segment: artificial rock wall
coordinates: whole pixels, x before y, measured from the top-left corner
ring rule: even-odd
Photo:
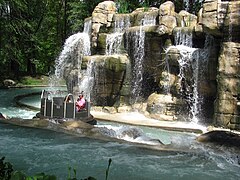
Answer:
[[[180,69],[180,65],[179,60],[182,55],[178,48],[174,47],[181,39],[176,39],[179,35],[191,36],[192,42],[192,48],[197,48],[207,53],[207,56],[199,55],[198,57],[201,61],[200,68],[204,69],[204,77],[199,80],[194,86],[198,87],[198,95],[201,100],[201,112],[197,116],[209,122],[214,122],[221,126],[230,127],[235,129],[239,129],[240,119],[240,106],[239,101],[240,97],[239,56],[240,42],[239,38],[240,24],[239,19],[240,1],[205,0],[203,7],[199,12],[197,16],[184,11],[176,13],[174,4],[169,1],[164,3],[158,8],[150,8],[148,9],[140,8],[128,14],[117,14],[116,4],[112,1],[105,1],[99,4],[94,10],[91,17],[92,23],[91,44],[92,50],[92,55],[83,57],[82,70],[92,58],[99,67],[97,80],[94,85],[94,94],[91,100],[93,100],[95,105],[106,106],[114,106],[119,113],[132,108],[122,108],[126,105],[137,106],[149,116],[159,119],[174,120],[184,118],[183,115],[189,116],[190,107],[191,103],[188,96],[194,96],[193,88],[189,88],[195,73],[194,68],[189,65],[190,69],[186,70],[184,80],[179,77]],[[133,74],[131,74],[136,63],[135,44],[136,38],[134,38],[139,31],[144,32],[144,45],[142,73],[141,96],[142,105],[138,106],[131,99]],[[106,44],[108,34],[114,33],[114,28],[119,20],[124,23],[123,29],[121,29],[123,36],[118,52],[112,55],[106,54]],[[150,17],[156,23],[145,22],[146,17]],[[204,61],[207,57],[208,61]]]
[[[203,12],[202,19],[204,32],[208,33],[213,34],[215,38],[221,39],[221,48],[218,54],[218,66],[216,67],[217,71],[217,94],[215,102],[215,110],[214,114],[215,122],[219,125],[235,129],[240,129],[240,63],[240,0],[231,1],[211,0],[206,0],[203,6]]]

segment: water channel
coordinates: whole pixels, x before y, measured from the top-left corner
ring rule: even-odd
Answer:
[[[68,167],[76,168],[78,178],[84,178],[91,176],[101,179],[105,179],[105,172],[110,157],[113,161],[110,168],[109,179],[119,180],[126,179],[223,179],[240,179],[239,168],[239,152],[235,149],[200,144],[195,141],[197,134],[167,131],[155,128],[141,127],[133,127],[138,129],[146,136],[160,140],[166,144],[172,143],[173,151],[164,151],[154,150],[145,146],[133,144],[129,142],[107,141],[99,140],[86,137],[82,138],[52,131],[38,129],[26,128],[4,124],[0,124],[0,157],[5,156],[7,161],[11,162],[16,170],[20,170],[30,175],[35,173],[44,172],[48,174],[55,174],[61,180],[66,180],[68,176]],[[40,88],[33,88],[29,89],[0,89],[0,95],[1,99],[0,106],[0,112],[6,114],[11,117],[32,118],[36,112],[25,109],[25,110],[15,106],[14,96],[31,92],[37,92],[41,90]],[[131,126],[116,123],[102,122],[98,122],[98,126],[104,126],[115,129],[131,128]],[[25,101],[37,105],[38,101],[36,98],[26,98]]]

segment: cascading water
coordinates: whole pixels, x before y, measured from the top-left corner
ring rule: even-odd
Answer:
[[[84,26],[83,34],[84,33],[85,33],[89,35],[91,34],[92,22],[91,18],[90,20],[85,21]]]
[[[135,31],[132,38],[133,44],[133,62],[134,60],[132,83],[132,96],[131,103],[134,103],[139,101],[142,95],[143,75],[143,64],[145,52],[144,46],[145,42],[145,37],[144,26],[155,25],[156,23],[155,17],[151,16],[147,14],[148,15],[145,15],[141,25],[138,31]]]
[[[106,55],[119,54],[119,52],[122,40],[123,34],[124,33],[115,32],[117,33],[108,34],[106,40],[106,51],[105,53]]]
[[[125,29],[129,28],[130,24],[130,18],[128,17],[126,18],[122,17],[117,19],[116,19],[114,23],[114,32],[110,34],[107,35],[106,40],[106,50],[105,54],[108,55],[116,54],[120,54],[120,49],[123,37],[124,31]]]
[[[151,25],[149,26],[153,25],[156,25],[156,17],[152,15],[148,14],[145,14],[142,24],[144,26]]]
[[[81,73],[82,76],[79,88],[83,94],[86,100],[90,102],[90,101],[94,103],[97,102],[94,100],[99,99],[99,94],[106,91],[104,89],[106,84],[105,80],[105,70],[104,65],[105,67],[105,61],[97,62],[96,61],[96,60],[93,56],[88,62],[86,70],[82,70]],[[102,102],[103,104],[100,105],[104,105],[103,100]]]
[[[191,118],[193,122],[197,122],[199,120],[197,118],[199,101],[198,94],[198,69],[199,57],[196,48],[192,48],[192,32],[190,31],[185,31],[185,29],[181,28],[176,31],[175,36],[175,44],[177,49],[179,50],[180,56],[179,61],[178,59],[179,65],[179,74],[178,74],[181,87],[180,88],[180,93],[187,101],[190,106],[190,118]]]
[[[178,29],[175,33],[174,40],[175,40],[175,44],[176,46],[180,45],[190,47],[191,49],[192,45],[192,32],[188,31],[185,31],[184,28],[180,28],[182,29]]]
[[[143,72],[143,67],[144,53],[145,55],[144,49],[144,45],[145,33],[143,29],[143,26],[140,26],[140,30],[135,32],[133,39],[134,46],[133,51],[134,64],[133,68],[132,87],[132,99],[133,103],[136,102],[137,102],[141,95],[142,91]]]
[[[208,61],[211,48],[213,45],[213,39],[210,35],[206,35],[206,37],[204,47],[203,49],[195,49],[195,50],[192,54],[191,65],[193,77],[192,76],[193,82],[192,98],[191,96],[190,99],[192,101],[192,105],[190,111],[191,111],[192,119],[193,122],[198,122],[198,118],[201,116],[201,112],[202,108],[203,98],[199,92],[199,85],[201,82],[201,80],[206,79],[207,73]]]
[[[87,65],[87,69],[82,73],[83,75],[83,77],[81,81],[79,89],[84,92],[85,99],[90,102],[91,93],[93,88],[94,82],[94,61],[92,60],[90,60]]]
[[[180,59],[178,60],[179,64],[179,74],[178,74],[181,86],[180,92],[186,99],[190,106],[190,117],[194,123],[198,121],[197,117],[199,101],[198,94],[198,64],[199,60],[198,56],[195,56],[197,50],[196,48],[192,48],[192,33],[190,32],[185,32],[181,30],[176,32],[175,37],[176,48],[179,50],[180,55]]]
[[[73,56],[73,52],[75,51],[79,51],[79,47],[80,41],[82,38],[82,33],[76,33],[68,38],[65,42],[63,49],[58,58],[56,59],[55,64],[55,76],[58,78],[62,78],[63,76],[64,69],[67,64],[67,62],[72,60],[76,58],[78,59],[79,58],[74,56],[76,55],[75,52]]]
[[[73,91],[73,87],[79,86],[80,85],[80,81],[79,77],[81,77],[80,74],[81,69],[82,57],[87,55],[91,55],[90,46],[90,36],[89,36],[91,28],[90,29],[91,23],[91,21],[86,21],[84,25],[84,30],[81,34],[80,32],[72,35],[66,40],[62,51],[60,55],[56,60],[55,65],[55,75],[58,79],[61,78],[67,79],[68,78],[70,74],[66,74],[67,71],[75,69],[74,70],[76,71],[77,69],[77,73],[74,73],[76,77],[73,77],[71,83],[68,79],[68,83],[70,83],[70,85],[68,85],[69,91],[72,92]]]
[[[201,106],[204,98],[200,96],[199,91],[199,84],[202,79],[206,78],[206,71],[208,64],[209,52],[212,45],[212,40],[211,36],[207,35],[206,37],[205,44],[203,49],[197,48],[192,48],[193,43],[192,42],[192,36],[191,32],[178,29],[175,34],[175,46],[170,46],[166,51],[167,54],[171,48],[177,48],[181,57],[178,59],[179,67],[179,75],[178,73],[179,79],[180,89],[180,93],[188,103],[190,107],[190,114],[189,114],[191,121],[197,123],[201,112]]]

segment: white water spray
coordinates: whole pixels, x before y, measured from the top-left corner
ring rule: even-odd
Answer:
[[[123,36],[125,29],[128,29],[130,25],[130,18],[128,16],[125,18],[120,16],[115,20],[114,25],[114,32],[110,34],[107,34],[106,41],[106,50],[105,54],[107,55],[120,54],[120,50],[122,42]]]
[[[143,72],[143,62],[145,53],[144,51],[145,33],[143,30],[143,26],[140,26],[140,30],[135,32],[135,34],[133,38],[134,42],[134,63],[133,69],[132,92],[132,97],[134,102],[137,102],[141,95],[142,91]]]
[[[108,55],[119,54],[120,52],[120,48],[122,41],[123,33],[115,32],[117,33],[108,34],[106,40],[106,50],[105,54]]]
[[[80,83],[80,78],[79,80],[80,74],[82,61],[82,57],[87,55],[91,55],[90,46],[90,36],[89,36],[91,28],[91,21],[86,21],[84,25],[84,32],[80,33],[81,32],[72,35],[68,38],[66,40],[62,51],[57,59],[56,58],[55,65],[55,77],[57,78],[53,78],[56,84],[56,79],[64,78],[67,79],[69,75],[69,74],[65,72],[69,71],[71,69],[77,70],[76,78],[72,78],[74,79],[78,82],[70,82],[73,86]]]
[[[180,58],[178,59],[179,67],[179,84],[181,85],[180,90],[181,95],[186,99],[190,106],[190,117],[192,122],[196,123],[199,121],[198,118],[200,114],[201,110],[201,106],[203,101],[203,97],[199,93],[199,83],[206,77],[206,73],[208,65],[208,59],[212,44],[212,40],[211,36],[207,35],[206,37],[205,44],[203,49],[196,48],[192,48],[192,36],[190,32],[182,31],[184,30],[178,30],[175,35],[175,40],[176,46],[170,46],[166,51],[167,54],[171,48],[177,48],[180,54]]]
[[[186,31],[186,29],[184,28],[178,28],[176,32],[175,30],[174,41],[175,39],[175,45],[181,45],[189,47],[192,47],[192,35],[193,35],[191,31]]]
[[[90,102],[91,93],[94,85],[94,68],[95,64],[93,60],[90,60],[87,65],[87,69],[84,71],[83,76],[83,77],[80,84],[79,89],[84,92],[85,99]]]
[[[156,25],[156,17],[152,15],[148,14],[146,14],[145,13],[144,18],[142,22],[142,25],[145,26]]]
[[[155,17],[150,15],[146,14],[143,19],[141,24],[142,24],[139,29],[139,31],[136,31],[132,38],[133,38],[133,47],[134,45],[133,52],[134,50],[133,55],[134,63],[133,70],[132,89],[132,99],[133,103],[138,102],[138,101],[142,94],[143,76],[143,64],[145,52],[144,43],[145,45],[145,37],[144,26],[154,25],[156,24],[156,20]]]

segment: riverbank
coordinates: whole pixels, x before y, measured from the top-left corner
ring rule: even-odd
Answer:
[[[57,84],[58,87],[66,87],[66,84],[64,80],[62,79],[57,79],[48,75],[36,75],[35,77],[29,76],[21,76],[17,78],[19,79],[13,78],[8,78],[0,79],[0,87],[1,89],[8,88],[24,88],[41,87],[49,87],[51,83],[54,87],[54,84]],[[55,82],[57,81],[58,83]]]

